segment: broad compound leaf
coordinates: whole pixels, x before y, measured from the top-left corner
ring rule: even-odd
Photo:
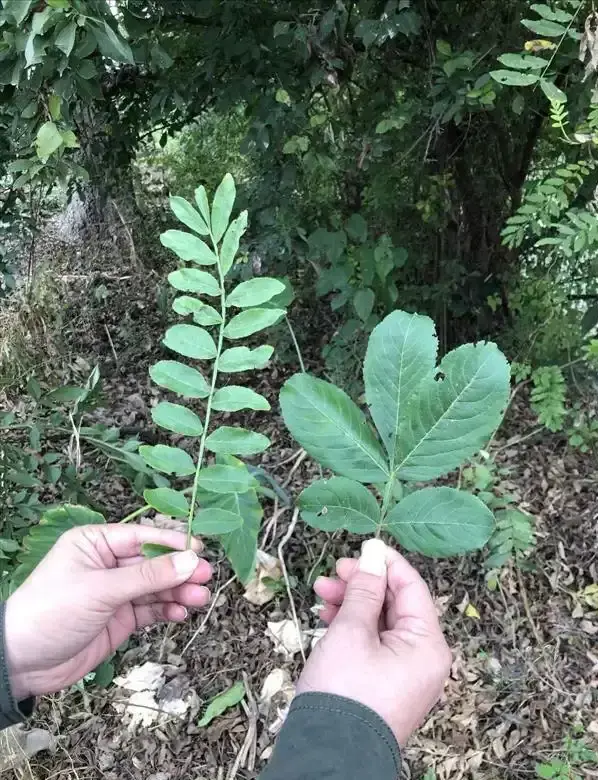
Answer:
[[[187,517],[189,514],[189,503],[186,497],[182,492],[163,487],[164,488],[146,489],[143,494],[144,499],[146,503],[158,512],[165,515],[173,517]]]
[[[207,398],[210,392],[210,388],[205,379],[199,371],[182,363],[175,361],[160,361],[149,368],[149,372],[153,381],[161,387],[172,391],[187,398]]]
[[[177,256],[182,260],[195,262],[200,265],[213,265],[217,263],[217,257],[207,245],[206,243],[192,234],[178,230],[168,230],[160,235],[160,240],[163,246],[174,251]]]
[[[200,470],[198,481],[199,486],[204,490],[217,493],[243,493],[251,488],[256,486],[256,480],[249,472],[245,466],[241,467],[218,464]]]
[[[219,389],[215,392],[212,402],[212,408],[217,411],[235,412],[247,409],[259,411],[269,411],[271,407],[268,401],[261,395],[246,387],[230,385]]]
[[[433,321],[428,317],[397,311],[389,315],[375,328],[370,337],[364,363],[364,375],[366,398],[370,411],[383,442],[391,456],[391,469],[396,448],[396,439],[400,424],[408,417],[408,402],[424,379],[433,375],[435,369],[438,344]]]
[[[195,473],[195,465],[188,453],[181,449],[160,444],[155,446],[143,445],[139,447],[139,453],[148,466],[160,472],[168,474],[174,474],[178,476],[188,476]]]
[[[256,278],[240,283],[229,295],[226,302],[228,306],[233,306],[239,308],[258,306],[270,300],[285,291],[285,284],[278,279],[262,277],[264,278]]]
[[[199,325],[208,326],[220,324],[222,320],[221,316],[216,309],[209,305],[204,303],[198,299],[190,296],[180,296],[173,301],[172,309],[184,317],[192,313],[194,322]]]
[[[244,311],[234,316],[226,326],[224,330],[224,334],[227,338],[232,340],[246,337],[273,325],[285,315],[285,310],[279,309],[252,308]]]
[[[225,509],[213,507],[209,508],[201,509],[195,516],[192,522],[192,533],[197,536],[218,536],[236,531],[243,526],[243,519],[240,515]]]
[[[341,475],[365,483],[383,483],[388,479],[389,469],[383,449],[370,427],[364,415],[346,393],[329,383],[306,374],[297,374],[285,383],[279,396],[284,420],[292,435],[317,462]]]
[[[215,242],[218,243],[226,231],[235,201],[236,193],[234,180],[230,173],[227,173],[218,187],[214,196],[212,204],[211,219],[212,234]]]
[[[408,417],[401,423],[397,440],[397,450],[394,462],[398,478],[409,481],[424,481],[436,478],[451,471],[478,452],[500,423],[508,401],[510,384],[510,367],[505,357],[493,343],[480,343],[461,346],[447,355],[440,364],[438,378],[429,377],[422,383],[410,404]]]
[[[12,577],[12,584],[15,588],[21,585],[50,550],[63,533],[77,526],[104,524],[106,519],[100,514],[86,507],[69,504],[55,508],[50,509],[43,514],[38,524],[32,528],[23,540],[21,552],[18,557],[18,565]]]
[[[203,218],[191,205],[188,201],[181,197],[174,196],[170,198],[170,205],[173,212],[179,221],[200,235],[208,236],[210,231]]]
[[[223,239],[220,250],[220,262],[222,274],[226,275],[232,266],[238,251],[241,237],[246,232],[248,215],[245,210],[231,223]]]
[[[299,495],[298,504],[302,518],[308,525],[326,531],[344,529],[353,533],[374,534],[380,524],[380,509],[374,496],[364,485],[344,477],[335,477],[328,480],[319,480],[308,487]]]
[[[216,296],[220,295],[220,287],[217,280],[208,272],[193,268],[183,268],[168,274],[168,280],[170,285],[177,290],[185,292],[201,293],[210,296]]]
[[[407,550],[438,558],[462,554],[482,548],[491,536],[494,526],[494,518],[492,512],[480,499],[466,492],[447,487],[432,487],[411,493],[393,508],[387,516],[385,526]]]
[[[200,436],[203,431],[203,425],[199,417],[191,410],[181,405],[165,401],[163,401],[151,410],[151,415],[154,422],[159,426],[167,430],[186,436]]]
[[[227,710],[239,704],[245,696],[245,688],[243,682],[238,682],[227,690],[215,697],[209,704],[203,716],[198,722],[198,726],[203,728],[209,725],[215,718],[220,716]]]
[[[273,347],[268,345],[264,345],[254,349],[250,349],[246,347],[237,347],[225,350],[221,355],[219,362],[219,371],[223,373],[236,373],[256,369],[263,369],[268,363],[274,351]]]
[[[222,426],[207,437],[205,441],[206,448],[210,451],[219,454],[240,455],[247,456],[257,454],[266,450],[270,445],[270,440],[262,434],[250,431],[242,428]]]
[[[216,345],[211,335],[204,329],[193,325],[183,324],[173,326],[167,330],[163,342],[164,346],[186,357],[202,360],[206,360],[214,358],[217,353]]]

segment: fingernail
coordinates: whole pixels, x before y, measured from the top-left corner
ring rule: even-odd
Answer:
[[[363,544],[361,556],[359,560],[359,570],[365,573],[379,577],[385,575],[387,567],[386,560],[386,547],[385,543],[378,539],[370,539]]]
[[[176,573],[182,576],[184,575],[189,576],[194,572],[198,564],[199,560],[198,556],[194,551],[189,549],[182,552],[177,553],[172,556],[173,563]]]

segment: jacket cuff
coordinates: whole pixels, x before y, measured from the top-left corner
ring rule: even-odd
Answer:
[[[32,714],[35,703],[35,698],[29,698],[21,702],[17,703],[13,696],[8,671],[5,644],[5,618],[6,604],[0,601],[0,729],[2,729],[21,722]]]
[[[280,733],[271,761],[259,780],[308,780],[314,777],[338,778],[344,780],[362,780],[367,777],[383,780],[397,780],[401,770],[400,748],[394,735],[386,723],[373,711],[367,707],[347,698],[321,693],[306,693],[298,696],[292,703],[284,726]]]

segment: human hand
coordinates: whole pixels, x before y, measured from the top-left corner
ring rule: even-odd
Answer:
[[[187,615],[187,607],[201,607],[209,603],[210,593],[203,585],[211,579],[210,564],[196,556],[203,546],[195,539],[192,550],[183,551],[187,541],[184,533],[145,526],[109,525],[76,527],[64,534],[21,587],[16,590],[6,604],[5,629],[6,660],[14,698],[19,701],[31,696],[55,692],[81,679],[112,653],[136,630],[161,621],[183,621]],[[150,559],[141,557],[141,544],[158,544],[182,551]]]
[[[451,653],[443,635],[428,588],[414,568],[398,553],[379,540],[365,542],[360,560],[343,559],[337,562],[338,579],[318,578],[313,589],[326,602],[320,616],[331,625],[327,633],[314,649],[299,680],[297,693],[320,692],[338,695],[357,701],[375,711],[389,726],[402,746],[422,722],[440,696],[451,666]]]

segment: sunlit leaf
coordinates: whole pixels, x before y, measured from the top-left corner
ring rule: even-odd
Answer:
[[[161,427],[167,430],[187,436],[200,436],[203,430],[203,425],[199,417],[191,410],[181,405],[165,401],[162,401],[151,410],[151,415],[154,422]]]
[[[308,524],[321,530],[330,531],[345,529],[353,533],[374,534],[380,523],[380,508],[374,496],[364,485],[344,477],[337,477],[327,480],[319,480],[308,487],[300,494],[297,504],[300,509],[302,519]]]
[[[213,199],[211,215],[211,220],[212,234],[215,242],[219,242],[227,229],[234,204],[236,195],[235,183],[233,177],[227,172],[217,189]]]
[[[285,290],[285,285],[282,281],[273,278],[261,277],[242,282],[228,295],[226,302],[228,306],[233,306],[239,308],[258,306],[268,301]]]
[[[176,361],[160,361],[149,368],[149,372],[152,379],[159,386],[177,393],[188,398],[207,398],[211,390],[205,379],[199,371],[191,367]]]
[[[209,305],[204,303],[198,299],[188,296],[179,296],[173,303],[173,310],[183,316],[192,314],[194,322],[199,325],[208,326],[220,324],[222,320],[221,316],[216,309]]]
[[[263,345],[254,349],[250,349],[246,347],[237,347],[225,350],[220,357],[219,366],[219,371],[226,373],[233,373],[242,372],[254,369],[262,369],[267,365],[271,358],[274,351],[273,347],[267,345]]]
[[[271,407],[268,401],[262,396],[249,388],[231,385],[218,389],[214,395],[212,403],[212,409],[219,411],[223,411],[234,412],[246,409],[269,411]]]
[[[170,198],[170,205],[173,212],[178,220],[200,235],[208,236],[210,232],[203,217],[194,209],[188,201],[181,197],[174,196]]]
[[[181,324],[173,326],[167,330],[163,342],[164,346],[184,356],[201,360],[206,360],[214,358],[217,353],[216,345],[211,335],[204,329],[193,325]]]
[[[215,453],[247,456],[260,453],[267,449],[270,445],[270,440],[262,434],[250,431],[243,428],[237,428],[222,426],[207,437],[205,443],[206,448],[210,451]]]
[[[226,275],[232,266],[235,258],[238,252],[240,240],[246,230],[248,217],[247,211],[244,211],[231,223],[223,239],[220,250],[220,262],[223,275]]]
[[[185,261],[192,261],[202,265],[214,265],[217,261],[217,257],[207,245],[203,241],[192,234],[178,230],[168,230],[160,235],[160,240],[163,246],[174,251],[179,258]]]
[[[210,273],[193,268],[183,268],[168,274],[168,280],[171,286],[180,291],[186,292],[201,293],[211,296],[216,296],[220,295],[220,287],[217,281]]]
[[[281,309],[270,309],[254,308],[243,311],[235,316],[229,321],[224,330],[224,335],[229,339],[233,340],[249,336],[273,325],[285,315],[285,311]]]

